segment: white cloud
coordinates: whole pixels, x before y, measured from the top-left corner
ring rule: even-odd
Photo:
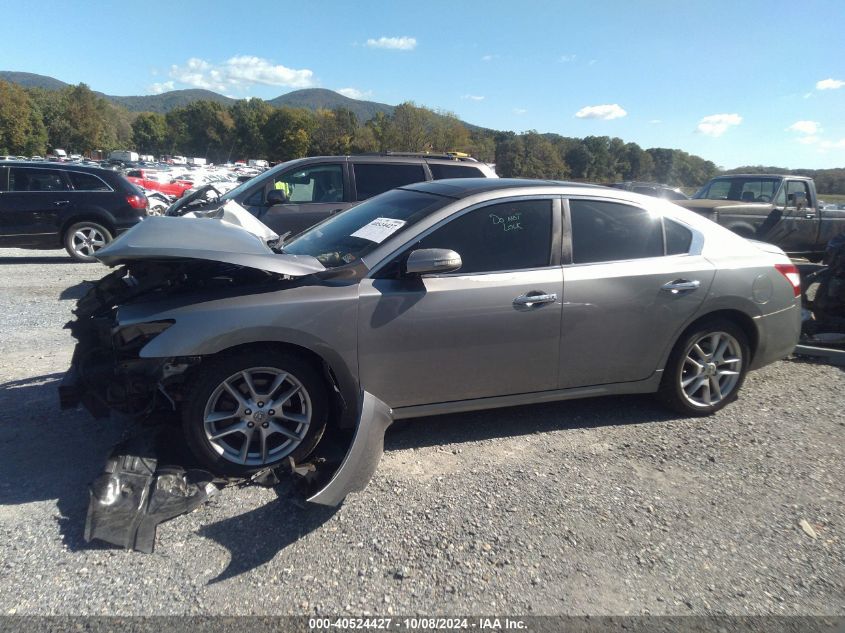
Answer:
[[[742,117],[735,113],[730,114],[716,114],[703,117],[699,122],[695,130],[710,137],[719,137],[725,133],[730,127],[738,125],[742,122]]]
[[[175,89],[174,81],[165,81],[167,82],[154,83],[149,86],[149,91],[153,94],[162,94],[160,93],[171,91]]]
[[[461,97],[462,100],[483,101],[485,98],[485,96],[475,95],[466,94],[462,96]]]
[[[359,100],[368,98],[372,96],[372,91],[362,91],[355,88],[350,87],[348,88],[342,88],[337,90],[338,93],[349,98]]]
[[[653,119],[648,122],[651,124],[658,124],[662,123],[662,120],[658,119]]]
[[[514,107],[513,112],[518,115],[522,115],[526,113],[527,111],[527,109],[521,108],[515,108]]]
[[[787,131],[792,131],[807,135],[815,135],[822,130],[818,122],[807,120],[798,120],[787,128]]]
[[[417,44],[417,40],[413,37],[404,36],[400,37],[381,37],[377,39],[369,38],[366,43],[367,47],[376,48],[398,50],[413,50]]]
[[[798,143],[806,145],[810,145],[818,143],[821,138],[815,135],[809,135],[807,136],[803,136],[796,139]]]
[[[845,137],[837,141],[821,141],[820,146],[824,149],[832,149],[845,148]]]
[[[294,69],[274,64],[265,58],[242,55],[233,57],[220,64],[213,64],[200,58],[191,58],[182,66],[172,65],[168,76],[178,82],[200,88],[221,92],[235,88],[244,89],[256,84],[297,88],[306,88],[315,85],[312,71],[307,69]]]
[[[562,63],[567,63],[576,61],[577,55],[573,54],[570,55],[561,55],[559,58],[559,62]]]
[[[829,78],[827,79],[821,80],[816,83],[816,90],[832,90],[841,88],[845,85],[845,81]]]
[[[574,116],[582,119],[595,119],[610,120],[627,116],[627,113],[622,107],[617,104],[604,104],[606,105],[586,106],[580,109]]]
[[[495,59],[499,58],[499,54],[486,54],[481,57],[481,61],[487,62],[491,62]]]

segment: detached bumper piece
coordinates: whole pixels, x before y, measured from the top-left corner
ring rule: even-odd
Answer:
[[[104,473],[90,486],[90,499],[84,534],[86,541],[97,539],[126,548],[146,553],[153,553],[157,525],[175,517],[189,512],[204,503],[219,491],[212,482],[213,476],[208,472],[197,470],[186,470],[180,467],[158,467],[156,458],[127,454],[117,454],[109,458]]]

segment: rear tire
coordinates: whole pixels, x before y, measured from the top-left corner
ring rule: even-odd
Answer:
[[[725,319],[713,319],[696,325],[683,334],[674,347],[665,368],[658,394],[661,401],[673,410],[688,416],[704,416],[714,413],[736,399],[745,378],[750,360],[750,348],[744,331],[732,321]]]
[[[191,381],[193,385],[183,407],[183,432],[188,446],[196,458],[214,474],[246,476],[263,469],[281,464],[291,457],[296,463],[304,460],[318,444],[326,427],[329,408],[327,387],[319,371],[310,363],[290,353],[252,350],[243,350],[224,355],[201,366]]]
[[[63,238],[63,243],[66,250],[73,259],[79,262],[90,263],[96,261],[95,253],[112,241],[113,237],[110,231],[100,224],[89,221],[82,221],[74,224],[66,229]]]

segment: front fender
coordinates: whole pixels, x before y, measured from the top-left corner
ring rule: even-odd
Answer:
[[[328,506],[339,506],[350,492],[361,491],[366,487],[376,470],[383,452],[384,434],[393,421],[392,410],[383,402],[365,390],[359,399],[359,413],[354,438],[339,467],[327,484],[307,499],[308,502]]]

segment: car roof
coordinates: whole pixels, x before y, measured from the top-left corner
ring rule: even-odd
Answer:
[[[77,163],[70,163],[46,161],[37,161],[34,165],[32,161],[12,161],[0,160],[0,167],[18,167],[40,169],[56,169],[68,171],[76,171],[100,175],[104,173],[109,174],[115,174],[118,172],[100,167],[94,167]]]
[[[726,174],[713,178],[715,179],[744,178],[755,178],[788,179],[812,180],[812,177],[783,174],[768,174],[742,173],[740,174]]]
[[[459,178],[436,180],[404,186],[401,189],[423,192],[458,199],[464,198],[476,194],[510,189],[525,188],[546,188],[552,186],[557,187],[578,188],[588,190],[608,190],[608,188],[597,185],[564,181],[542,180],[518,178]]]

